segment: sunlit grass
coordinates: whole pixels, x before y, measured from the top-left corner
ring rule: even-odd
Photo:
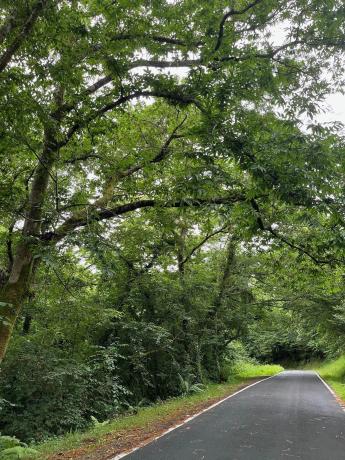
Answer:
[[[345,401],[345,355],[343,355],[338,358],[334,360],[323,362],[325,363],[318,363],[316,366],[314,363],[313,369],[317,371],[322,378],[330,385],[338,396]]]
[[[272,376],[284,370],[282,366],[278,365],[260,364],[256,364],[248,362],[241,362],[232,367],[235,377],[242,379],[246,379],[258,377],[267,377]]]
[[[329,361],[322,364],[316,369],[319,373],[322,378],[328,379],[328,378],[336,380],[344,380],[345,376],[345,355],[341,356],[335,360]]]

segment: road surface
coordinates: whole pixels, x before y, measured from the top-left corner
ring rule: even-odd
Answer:
[[[315,373],[311,371],[286,371],[276,376],[263,381],[226,400],[222,403],[147,445],[125,456],[125,460],[286,460],[345,460],[345,413],[330,392]]]

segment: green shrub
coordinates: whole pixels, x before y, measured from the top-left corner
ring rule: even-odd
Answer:
[[[182,396],[185,396],[204,391],[205,387],[205,385],[204,384],[195,382],[195,377],[193,374],[189,374],[188,376],[184,378],[179,374],[178,375],[180,381],[181,393]]]
[[[22,444],[16,437],[6,436],[0,436],[0,451],[17,446],[23,445]]]
[[[0,386],[3,396],[12,403],[1,407],[0,430],[4,433],[17,436],[26,441],[41,440],[54,435],[61,435],[68,431],[86,428],[91,422],[91,415],[102,421],[117,414],[121,408],[121,402],[125,399],[126,391],[120,384],[118,379],[116,365],[118,355],[116,348],[100,349],[83,363],[64,357],[59,357],[57,350],[44,350],[29,342],[24,342],[20,353],[16,352],[15,363],[11,362],[11,356],[6,360],[0,375]]]

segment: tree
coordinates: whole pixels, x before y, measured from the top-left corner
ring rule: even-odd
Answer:
[[[329,139],[316,140],[300,132],[295,114],[314,114],[318,103],[333,84],[322,79],[322,74],[341,47],[338,27],[328,28],[329,20],[341,14],[341,5],[338,1],[239,2],[230,9],[225,1],[214,5],[192,1],[173,4],[166,2],[66,2],[41,0],[36,2],[5,2],[1,9],[0,85],[2,129],[1,149],[4,162],[3,224],[7,229],[5,238],[7,262],[3,264],[3,285],[1,293],[0,360],[4,357],[14,324],[29,293],[34,275],[43,253],[93,222],[105,221],[148,208],[174,208],[224,205],[231,208],[235,204],[263,199],[270,204],[273,195],[297,206],[307,188],[305,180],[315,180],[315,168],[307,153],[316,148],[322,152]],[[167,113],[160,144],[131,146],[131,139],[120,139],[121,149],[116,136],[125,136],[132,117],[139,130],[146,124],[134,113],[141,110],[133,103],[150,103],[151,99],[164,101]],[[308,160],[307,177],[299,170],[292,192],[285,189],[291,177],[283,177],[284,164],[277,162],[277,155],[287,157],[290,150]],[[282,45],[275,45],[269,37],[272,25],[288,20],[290,27]],[[175,145],[185,159],[176,181],[169,167],[170,150]],[[279,106],[285,109],[290,117],[288,122],[272,112]],[[260,135],[263,124],[280,133],[278,140],[268,128],[263,139]],[[177,68],[185,69],[184,79],[165,70]],[[309,206],[314,202],[316,193],[307,199],[302,202]],[[143,112],[152,118],[155,107]],[[254,206],[257,223],[260,211]],[[281,152],[282,139],[287,147]],[[11,187],[16,192],[9,198]],[[126,158],[127,147],[132,153]]]

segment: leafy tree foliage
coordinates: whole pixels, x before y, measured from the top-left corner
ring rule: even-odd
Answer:
[[[344,7],[339,0],[237,1],[230,5],[224,1],[101,1],[21,0],[0,5],[0,142],[1,169],[0,274],[0,362],[9,350],[1,369],[0,430],[25,440],[38,439],[87,426],[93,419],[102,420],[145,403],[199,389],[202,382],[226,380],[230,362],[242,353],[266,360],[303,359],[341,351],[344,328],[343,280],[344,246],[344,143],[340,125],[320,125],[314,120],[326,95],[342,88]]]

